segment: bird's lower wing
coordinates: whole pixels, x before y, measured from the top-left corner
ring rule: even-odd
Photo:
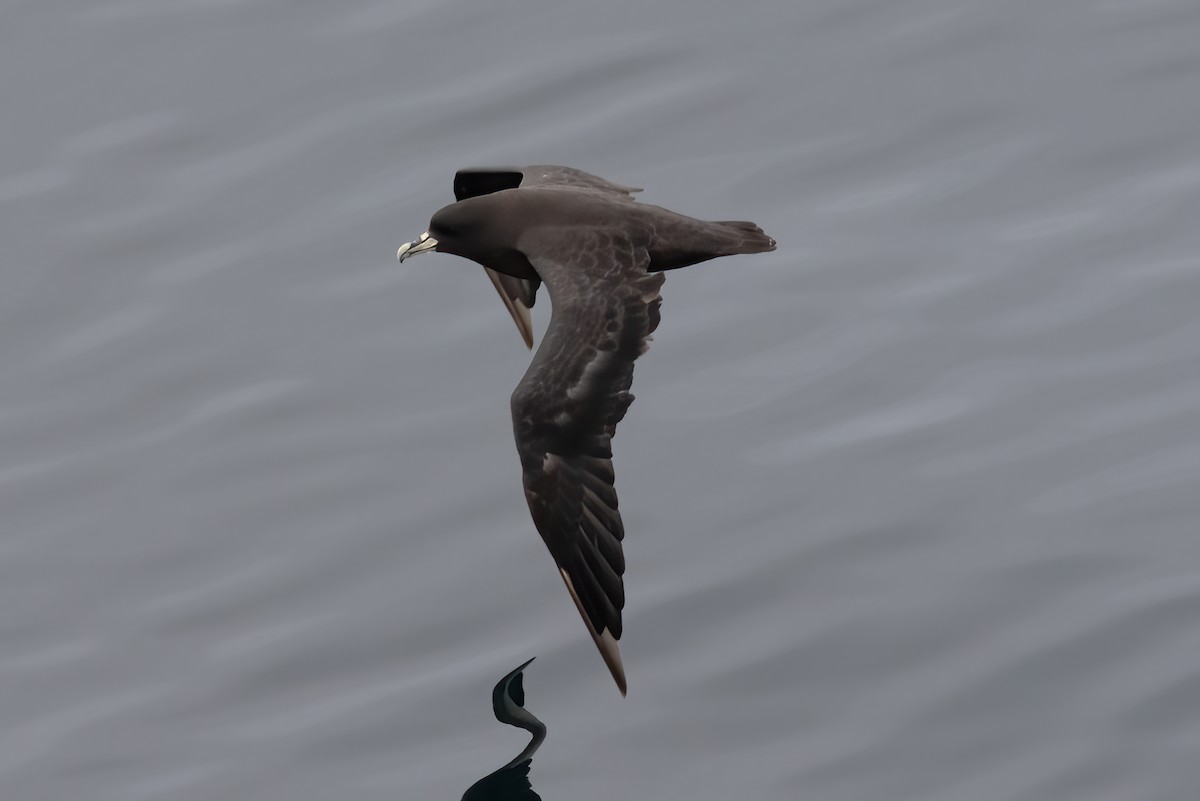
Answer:
[[[589,229],[557,232],[536,232],[522,239],[522,249],[550,291],[553,308],[550,326],[528,370],[512,396],[514,431],[521,459],[526,496],[534,522],[560,570],[569,591],[623,694],[626,686],[618,645],[622,630],[624,556],[622,546],[624,531],[614,487],[611,440],[634,397],[630,394],[634,361],[643,353],[658,322],[662,273],[648,273],[649,255],[623,232]]]

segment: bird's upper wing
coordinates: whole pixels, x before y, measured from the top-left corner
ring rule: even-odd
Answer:
[[[534,305],[539,281],[516,278],[485,267],[485,271],[488,275],[511,315],[527,347],[532,349],[534,339],[530,308]]]
[[[616,184],[594,175],[573,168],[551,165],[536,165],[521,168],[522,177],[519,187],[566,187],[578,189],[590,189],[604,192],[625,200],[634,201],[632,194],[642,192],[641,188]]]
[[[634,360],[646,350],[650,335],[659,324],[663,274],[648,273],[649,253],[624,232],[604,229],[554,228],[530,231],[518,243],[550,292],[553,308],[546,336],[512,398],[515,437],[522,464],[526,497],[536,526],[558,566],[569,591],[621,691],[625,692],[625,678],[617,644],[622,632],[624,554],[621,545],[624,533],[614,485],[611,439],[634,397],[630,394]]]
[[[633,201],[632,194],[643,191],[639,188],[620,185],[577,169],[555,165],[535,165],[524,167],[479,167],[462,169],[456,173],[453,186],[456,201],[509,189],[529,187],[564,187],[602,191],[623,199]]]

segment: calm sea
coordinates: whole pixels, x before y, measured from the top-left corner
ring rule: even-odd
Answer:
[[[550,729],[530,774],[545,801],[873,801],[1192,801],[1200,784],[1200,10],[1195,0],[745,0],[741,2],[398,0],[6,0],[0,14],[0,796],[15,801],[405,801],[454,799],[521,749],[528,736],[494,721],[488,700],[494,682],[528,657],[527,705]],[[643,199],[703,218],[755,220],[780,242],[774,254],[719,260],[668,275],[661,329],[636,371],[636,401],[614,442],[628,558],[625,652],[630,696],[620,699],[531,523],[522,494],[507,402],[530,357],[482,271],[449,255],[396,264],[393,254],[447,201],[458,166],[562,162],[647,189]]]

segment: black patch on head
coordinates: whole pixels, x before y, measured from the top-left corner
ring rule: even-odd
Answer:
[[[467,198],[476,197],[518,187],[523,179],[523,173],[519,171],[490,168],[468,168],[457,172],[454,179],[453,187],[456,200],[460,201]]]

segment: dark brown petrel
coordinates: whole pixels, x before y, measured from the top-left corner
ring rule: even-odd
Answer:
[[[512,414],[526,497],[534,522],[622,694],[627,688],[619,649],[624,601],[623,527],[614,486],[611,441],[634,396],[630,393],[634,361],[643,353],[660,319],[662,272],[727,255],[773,251],[776,243],[752,222],[699,220],[659,207],[635,202],[631,194],[638,191],[565,166],[536,166],[521,168],[469,169],[458,172],[453,183],[457,202],[435,213],[425,234],[398,249],[398,260],[430,250],[460,255],[483,265],[530,348],[533,340],[529,311],[540,283],[546,283],[552,302],[551,319],[543,341],[512,397]]]

